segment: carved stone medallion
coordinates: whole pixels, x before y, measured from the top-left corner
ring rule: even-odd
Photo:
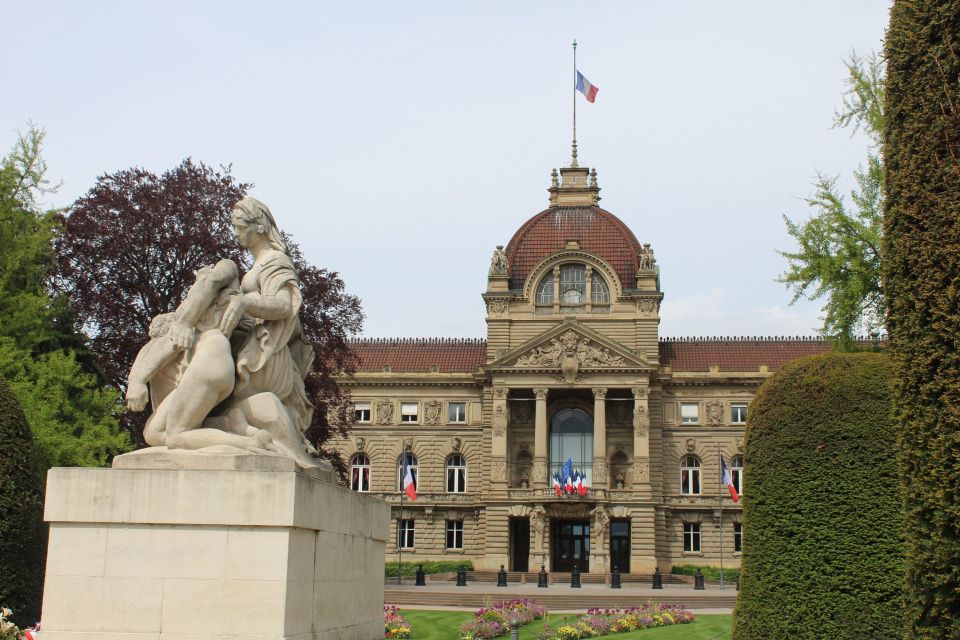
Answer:
[[[438,400],[430,400],[423,403],[424,417],[424,424],[429,425],[437,425],[441,424],[442,418],[442,402]]]
[[[715,426],[723,424],[724,412],[724,403],[719,400],[711,400],[705,403],[706,413],[706,424]]]
[[[695,440],[692,438],[686,438],[685,445],[687,452],[693,453],[696,448]]]
[[[394,405],[392,401],[386,400],[378,400],[375,404],[377,419],[377,423],[383,425],[388,425],[394,423]]]
[[[642,298],[637,301],[637,309],[639,313],[646,315],[656,315],[659,310],[659,301],[654,298]]]
[[[509,309],[509,300],[505,298],[494,298],[487,300],[487,307],[489,315],[495,315],[500,316],[506,314]]]

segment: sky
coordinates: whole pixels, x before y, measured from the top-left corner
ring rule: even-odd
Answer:
[[[48,204],[65,207],[91,188],[98,176],[135,166],[161,173],[189,157],[213,166],[230,165],[235,178],[255,184],[251,193],[265,202],[314,264],[337,271],[363,304],[367,337],[485,337],[483,293],[491,252],[528,219],[547,207],[550,170],[570,162],[574,38],[578,41],[577,68],[600,90],[594,105],[577,98],[579,161],[597,169],[603,207],[616,215],[656,251],[664,294],[660,330],[662,336],[812,335],[820,324],[820,304],[802,301],[790,307],[791,293],[774,280],[787,266],[777,251],[794,248],[781,216],[803,221],[810,213],[804,201],[819,170],[852,187],[852,172],[866,157],[864,136],[830,128],[844,88],[846,56],[880,50],[890,8],[887,0],[702,1],[272,2],[1,2],[7,27],[0,72],[7,80],[0,105],[0,148],[9,148],[31,121],[45,129],[49,177],[62,183]]]

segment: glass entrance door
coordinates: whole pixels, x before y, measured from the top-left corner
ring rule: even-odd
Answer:
[[[551,532],[552,548],[551,560],[552,571],[571,572],[576,565],[583,574],[589,571],[590,536],[590,525],[588,520],[582,521],[566,521],[552,522]]]
[[[612,520],[610,524],[610,542],[611,568],[616,567],[620,573],[630,573],[631,540],[630,533],[630,520]]]

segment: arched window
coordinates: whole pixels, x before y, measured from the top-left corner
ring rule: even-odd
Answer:
[[[362,453],[357,453],[353,458],[351,462],[351,489],[360,492],[368,492],[370,489],[370,484],[371,468],[370,461],[367,455]]]
[[[579,408],[567,408],[559,411],[554,415],[551,422],[550,443],[550,459],[551,473],[560,472],[564,463],[568,459],[572,460],[574,470],[584,473],[587,479],[588,487],[592,485],[593,431],[593,419],[591,415]]]
[[[574,306],[587,304],[588,279],[590,292],[589,301],[595,304],[610,304],[610,288],[607,282],[596,270],[588,269],[587,265],[582,263],[568,263],[561,265],[558,269],[552,270],[543,277],[536,289],[535,304],[540,305],[547,305],[555,303],[555,287],[559,292],[559,304]],[[555,270],[559,272],[559,284],[555,280]]]
[[[731,466],[730,470],[733,484],[738,494],[742,495],[743,491],[743,464],[744,460],[742,455],[736,455],[731,460]]]
[[[446,466],[446,491],[449,493],[462,493],[466,491],[466,462],[462,455],[454,454],[448,458]]]
[[[550,272],[542,280],[537,290],[536,299],[536,304],[553,304],[553,293],[554,283],[552,271]]]
[[[592,303],[606,304],[610,302],[610,294],[608,286],[602,277],[594,270],[591,277],[591,299]]]
[[[681,462],[681,493],[697,495],[701,493],[701,463],[698,457],[694,455],[686,455]]]
[[[406,451],[407,461],[413,480],[414,487],[418,488],[418,462],[416,456],[409,452]],[[403,491],[403,459],[401,456],[397,469],[397,487],[399,491]]]

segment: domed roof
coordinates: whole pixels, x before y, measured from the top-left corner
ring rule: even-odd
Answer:
[[[597,206],[553,206],[532,217],[518,229],[507,245],[505,253],[509,261],[510,289],[521,289],[525,280],[535,266],[549,256],[565,249],[567,240],[575,239],[579,241],[581,250],[593,254],[607,262],[615,271],[624,289],[635,288],[639,253],[642,247],[631,230],[613,214]]]

